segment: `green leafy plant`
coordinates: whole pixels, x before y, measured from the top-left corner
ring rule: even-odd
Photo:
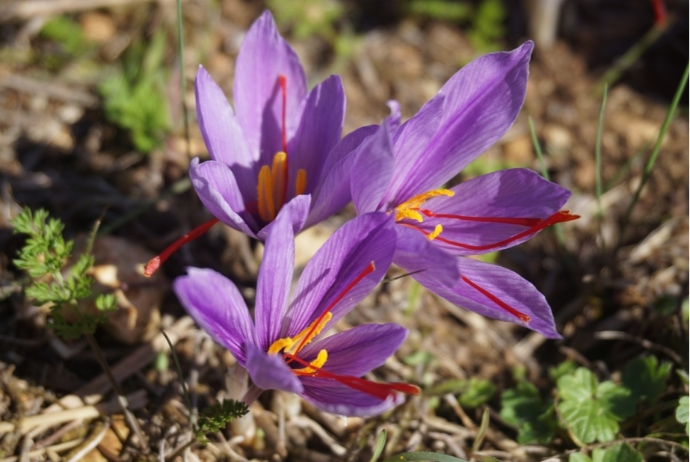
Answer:
[[[472,14],[472,5],[468,2],[454,2],[443,0],[409,0],[407,7],[409,13],[421,15],[431,18],[458,22],[466,20],[470,18]]]
[[[111,294],[101,294],[96,297],[95,304],[98,311],[95,315],[81,311],[78,302],[92,295],[92,278],[87,275],[94,262],[91,250],[98,228],[98,222],[91,233],[86,248],[69,270],[65,270],[74,244],[72,240],[65,240],[62,234],[64,226],[59,220],[49,217],[47,211],[40,209],[34,213],[28,208],[24,208],[20,214],[12,220],[14,234],[25,234],[29,236],[14,262],[17,267],[27,271],[31,279],[25,289],[25,294],[40,303],[50,305],[51,315],[48,326],[61,336],[68,339],[85,337],[115,392],[129,426],[136,434],[140,445],[146,450],[145,439],[137,421],[128,409],[127,400],[93,335],[98,325],[105,321],[107,313],[116,309],[116,298]],[[68,320],[65,311],[70,308],[73,319]]]
[[[676,419],[681,425],[684,424],[686,434],[690,434],[689,413],[690,401],[690,397],[686,396],[682,396],[679,401],[677,409],[676,407],[675,415]]]
[[[652,356],[636,358],[630,362],[624,371],[622,379],[623,385],[631,391],[629,397],[630,405],[634,407],[640,401],[645,400],[651,404],[655,403],[664,391],[672,366],[670,362],[665,362],[659,363],[656,357]]]
[[[470,380],[465,382],[462,392],[458,398],[459,403],[464,407],[471,408],[476,408],[490,400],[496,392],[496,386],[488,380],[484,379],[480,379],[472,377]]]
[[[500,416],[507,423],[516,427],[518,431],[517,441],[522,444],[547,443],[553,439],[557,424],[553,403],[549,400],[545,400],[541,397],[537,388],[532,383],[525,381],[520,381],[515,389],[510,389],[504,392],[501,397],[501,409]]]
[[[619,422],[634,413],[634,408],[629,405],[630,390],[611,381],[599,382],[594,374],[586,368],[579,368],[572,374],[563,376],[557,382],[558,398],[557,408],[563,422],[571,433],[571,435],[577,442],[586,444],[596,441],[604,442],[613,440],[619,429]]]
[[[40,37],[53,41],[59,44],[66,53],[71,56],[76,56],[86,51],[89,45],[79,24],[73,19],[67,16],[55,16],[47,21],[43,26],[39,34]]]
[[[240,418],[250,412],[247,406],[244,402],[233,400],[223,400],[213,404],[204,410],[197,422],[197,426],[195,430],[195,435],[197,440],[205,444],[208,442],[207,435],[212,433],[216,433],[227,426],[233,419]]]
[[[505,28],[503,25],[507,14],[501,0],[484,0],[480,4],[475,13],[472,20],[472,26],[468,34],[470,40],[472,44],[478,51],[485,52],[495,51],[500,49],[498,42],[505,34]]]
[[[134,148],[146,154],[161,145],[171,126],[169,108],[164,89],[167,73],[164,66],[165,49],[167,40],[165,31],[160,29],[154,35],[149,44],[139,42],[133,45],[124,56],[121,68],[100,84],[99,91],[104,99],[104,108],[106,116],[112,122],[129,131]]]
[[[268,0],[267,4],[270,10],[274,12],[276,19],[278,23],[292,28],[292,32],[295,38],[301,39],[316,35],[320,36],[330,42],[336,41],[337,31],[335,25],[342,19],[344,12],[342,4],[333,0],[295,0],[288,2],[277,0]]]
[[[26,270],[31,279],[25,290],[26,295],[42,304],[50,304],[51,316],[49,326],[59,335],[68,339],[80,337],[87,334],[93,334],[99,324],[105,321],[107,313],[115,309],[115,297],[111,294],[100,294],[96,299],[97,315],[83,313],[79,308],[77,302],[90,296],[92,280],[87,274],[94,262],[94,257],[89,255],[96,229],[93,233],[86,250],[68,271],[62,270],[69,258],[74,245],[73,241],[64,239],[62,233],[64,226],[59,220],[48,217],[48,213],[41,209],[34,213],[26,207],[13,221],[14,233],[27,234],[29,237],[14,262],[18,268]],[[68,305],[77,320],[66,321],[64,310]]]

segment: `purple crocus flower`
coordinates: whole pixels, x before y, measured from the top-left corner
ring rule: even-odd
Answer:
[[[326,338],[318,337],[347,313],[381,281],[393,258],[396,236],[393,223],[383,214],[365,214],[345,224],[326,242],[304,269],[291,300],[289,296],[294,260],[293,220],[302,218],[289,215],[308,208],[308,197],[302,196],[292,201],[301,205],[285,207],[267,228],[264,255],[258,278],[257,291],[253,321],[239,291],[232,282],[212,270],[189,268],[188,275],[178,278],[174,284],[174,290],[187,311],[216,341],[231,351],[240,365],[247,369],[255,387],[262,389],[277,389],[296,393],[322,410],[340,415],[367,416],[380,413],[401,402],[403,393],[417,394],[420,390],[413,385],[401,383],[376,383],[359,377],[381,365],[404,341],[408,331],[397,324],[382,324],[362,325]]]
[[[341,140],[345,109],[345,96],[340,76],[331,76],[308,92],[305,73],[294,50],[279,34],[270,12],[266,10],[248,30],[237,58],[233,94],[235,106],[234,111],[222,91],[203,67],[198,70],[195,85],[196,104],[199,127],[212,160],[202,163],[196,158],[191,161],[190,174],[193,185],[201,201],[216,218],[202,225],[173,244],[149,264],[146,273],[151,274],[171,254],[184,243],[201,235],[218,221],[260,240],[265,238],[264,227],[273,221],[284,206],[299,195],[309,195],[311,199],[308,215],[291,224],[295,233],[327,218],[341,209],[351,200],[349,180],[353,157],[349,155],[363,139],[374,131],[375,126],[359,128]]]
[[[549,337],[558,337],[551,311],[544,297],[528,282],[513,272],[498,266],[467,258],[456,258],[499,250],[521,243],[548,226],[577,218],[566,211],[559,211],[570,195],[569,191],[542,178],[528,169],[510,169],[481,176],[449,189],[441,187],[503,135],[515,120],[525,97],[529,60],[533,47],[532,42],[527,42],[513,51],[486,55],[465,66],[446,83],[435,97],[425,104],[415,116],[401,125],[399,106],[394,101],[390,103],[392,113],[372,136],[358,146],[355,170],[351,180],[353,201],[359,214],[376,211],[386,212],[396,224],[398,249],[393,262],[412,273],[415,279],[430,290],[458,305],[489,317],[523,324]]]

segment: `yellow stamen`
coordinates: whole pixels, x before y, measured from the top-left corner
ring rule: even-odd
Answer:
[[[430,191],[415,196],[396,207],[396,222],[406,218],[417,220],[419,222],[423,221],[422,215],[416,211],[422,204],[432,198],[440,196],[446,196],[450,197],[454,196],[454,192],[452,190],[444,189],[438,189]]]
[[[273,221],[276,215],[274,203],[271,176],[271,169],[267,166],[263,166],[260,170],[258,178],[257,193],[259,214],[262,220],[267,223]]]
[[[296,180],[295,191],[295,195],[299,195],[304,194],[307,186],[307,172],[303,169],[299,169],[297,175]]]
[[[433,241],[443,230],[443,229],[442,225],[438,224],[435,227],[434,231],[430,233],[427,237],[429,241]]]
[[[288,337],[286,338],[282,338],[277,340],[271,344],[267,352],[270,355],[274,355],[278,353],[285,348],[289,348],[294,342],[294,340]]]
[[[276,207],[276,211],[280,210],[285,202],[285,196],[287,191],[287,187],[286,183],[287,179],[287,156],[285,152],[278,152],[274,157],[271,170],[273,190],[274,203]]]
[[[321,349],[317,355],[316,359],[310,362],[310,367],[307,367],[299,369],[295,369],[294,372],[298,374],[307,374],[312,373],[323,366],[326,362],[328,357],[328,353],[325,349]]]
[[[420,212],[410,209],[402,209],[396,208],[396,221],[400,221],[406,218],[418,221],[419,223],[423,222],[423,218]]]
[[[320,321],[318,318],[294,337],[292,338],[288,337],[279,339],[273,342],[270,346],[267,352],[269,354],[277,354],[281,351],[295,355],[300,351],[295,351],[305,337],[309,335],[302,346],[303,347],[310,343],[323,329],[333,316],[329,311]],[[315,328],[314,327],[314,323],[318,323]]]

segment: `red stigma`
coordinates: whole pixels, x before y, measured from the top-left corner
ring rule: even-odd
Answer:
[[[286,154],[286,166],[284,176],[284,186],[283,197],[287,198],[288,182],[289,182],[287,153],[288,154],[286,121],[287,113],[287,77],[283,74],[279,74],[278,78],[282,96],[282,114],[281,135],[283,152]]]
[[[286,123],[287,101],[287,79],[285,75],[281,74],[278,77],[278,81],[281,89],[282,101],[282,124],[281,128],[282,142],[283,152],[287,153],[287,142]]]
[[[529,227],[532,227],[539,224],[542,220],[538,218],[522,218],[500,217],[478,217],[458,215],[448,214],[439,214],[426,209],[419,209],[420,212],[426,216],[432,218],[444,218],[468,221],[492,223],[511,224]]]
[[[394,392],[400,392],[412,395],[419,395],[421,391],[420,388],[414,385],[399,382],[385,383],[379,383],[356,377],[336,374],[315,367],[297,356],[290,354],[284,354],[289,360],[293,360],[302,365],[314,369],[314,372],[303,373],[295,372],[299,375],[303,375],[324,378],[333,379],[346,386],[383,400],[387,398]]]
[[[572,214],[568,211],[564,210],[555,213],[549,217],[543,220],[532,218],[508,218],[486,217],[466,217],[458,215],[451,215],[437,214],[427,211],[421,211],[422,213],[428,212],[433,215],[426,215],[441,218],[454,218],[463,220],[515,224],[526,226],[530,226],[530,228],[511,237],[491,244],[483,245],[471,245],[458,242],[447,239],[442,236],[436,236],[433,240],[464,249],[474,251],[489,251],[504,246],[522,238],[538,232],[550,226],[558,223],[572,221],[580,217]],[[403,225],[419,231],[428,236],[430,233],[415,225],[407,223],[400,223]],[[534,220],[538,220],[535,224]]]
[[[306,343],[311,337],[317,327],[325,317],[333,308],[338,303],[359,283],[361,282],[363,278],[372,273],[376,269],[373,260],[353,281],[349,283],[347,287],[339,294],[333,302],[329,304],[327,308],[326,308],[312,325],[312,327],[303,338],[294,353],[299,353]],[[284,353],[283,357],[290,359],[286,362],[291,362],[294,357],[288,353]]]
[[[504,310],[510,314],[516,317],[525,323],[530,323],[531,317],[517,310],[509,305],[487,290],[470,280],[464,276],[461,276],[461,280],[466,283],[496,304]]]
[[[160,254],[149,261],[145,268],[144,273],[145,277],[150,277],[168,258],[184,244],[199,237],[205,233],[220,220],[214,218],[193,229],[193,230],[186,234],[169,246]]]
[[[654,12],[655,22],[656,25],[665,25],[667,18],[667,12],[666,7],[663,0],[652,0],[652,4]]]

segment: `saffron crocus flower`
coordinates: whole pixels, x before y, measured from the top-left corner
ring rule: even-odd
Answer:
[[[384,214],[367,214],[352,220],[337,230],[305,267],[290,302],[289,295],[294,259],[294,240],[292,221],[284,209],[268,228],[264,255],[258,278],[254,322],[239,292],[232,282],[212,270],[189,268],[188,275],[178,278],[174,284],[176,294],[189,313],[216,341],[230,350],[240,365],[247,369],[254,385],[261,389],[275,389],[297,393],[320,409],[340,415],[366,416],[380,413],[401,402],[403,393],[418,394],[419,388],[402,383],[377,383],[359,377],[381,365],[401,345],[407,334],[407,330],[396,324],[362,325],[323,339],[318,338],[359,302],[380,282],[392,260],[396,237],[392,222]]]
[[[312,198],[307,216],[291,224],[295,232],[319,222],[340,210],[351,200],[349,182],[352,159],[349,155],[375,127],[364,127],[341,139],[345,110],[345,95],[339,76],[331,76],[308,92],[304,71],[295,52],[279,34],[270,12],[265,11],[248,30],[237,58],[233,94],[234,110],[219,87],[203,67],[198,70],[195,85],[196,102],[199,127],[212,160],[200,163],[198,158],[191,161],[190,174],[193,186],[202,202],[216,218],[202,225],[176,242],[148,265],[147,273],[152,273],[167,257],[184,243],[201,235],[218,221],[260,240],[265,238],[264,227],[273,221],[284,206],[299,195],[308,195]]]
[[[398,250],[393,261],[408,271],[425,287],[458,305],[486,316],[525,325],[549,337],[558,337],[550,308],[541,294],[526,280],[505,268],[466,258],[456,258],[500,250],[521,243],[548,226],[577,218],[566,211],[559,211],[571,194],[568,190],[549,182],[528,169],[510,169],[481,176],[446,190],[442,186],[503,135],[515,120],[524,100],[532,43],[528,42],[511,52],[489,54],[472,62],[457,72],[415,116],[401,125],[398,104],[390,103],[392,112],[376,133],[359,145],[355,170],[359,173],[351,179],[353,201],[358,213],[385,211],[396,224]]]

